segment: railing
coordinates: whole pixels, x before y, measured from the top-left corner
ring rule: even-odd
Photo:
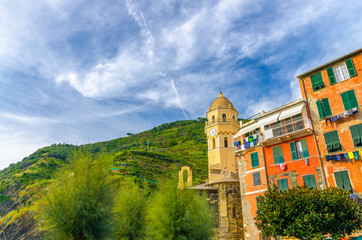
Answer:
[[[237,119],[227,118],[222,118],[220,119],[216,119],[210,120],[206,122],[206,125],[210,125],[216,123],[231,122],[239,123],[238,122],[238,120]]]
[[[285,135],[291,133],[301,130],[309,128],[311,128],[311,123],[309,119],[304,118],[300,118],[298,119],[293,119],[293,121],[286,123],[281,123],[273,125],[272,127],[266,130],[264,130],[264,138],[265,140]]]

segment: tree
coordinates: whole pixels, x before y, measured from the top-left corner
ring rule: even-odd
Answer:
[[[267,190],[264,195],[258,199],[258,206],[256,219],[256,225],[261,232],[266,236],[286,236],[295,237],[301,239],[324,239],[324,235],[330,235],[335,239],[339,239],[353,233],[353,232],[361,229],[362,219],[361,209],[356,201],[349,198],[350,192],[333,187],[322,190],[319,190],[305,186],[298,186],[286,191],[281,191],[275,186]]]
[[[110,234],[112,230],[112,210],[114,191],[110,173],[110,169],[111,157],[104,155],[100,155],[97,159],[93,160],[91,154],[78,151],[74,153],[70,166],[64,169],[54,183],[49,189],[40,206],[40,215],[45,228],[48,229],[52,239],[72,239],[76,240],[97,239],[106,239]]]
[[[211,239],[213,232],[213,219],[207,202],[205,197],[200,197],[194,190],[188,189],[178,189],[176,180],[172,180],[160,186],[160,189],[151,200],[146,220],[147,220],[147,239],[164,240],[188,240]]]
[[[116,223],[116,227],[114,235],[114,239],[137,240],[144,239],[145,219],[147,198],[146,197],[146,190],[141,188],[137,185],[131,180],[124,180],[121,184],[120,191],[116,201],[114,210]]]

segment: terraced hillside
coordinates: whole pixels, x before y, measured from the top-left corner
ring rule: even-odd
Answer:
[[[67,164],[74,151],[80,148],[87,150],[93,154],[104,153],[110,154],[114,160],[112,169],[115,175],[120,175],[131,178],[135,178],[140,184],[147,184],[154,188],[161,179],[167,178],[174,168],[178,168],[183,165],[188,165],[192,169],[195,183],[203,182],[207,177],[207,147],[204,132],[204,119],[188,121],[179,121],[161,125],[150,130],[136,134],[129,134],[130,136],[109,141],[77,146],[66,144],[55,144],[38,150],[21,161],[8,167],[0,172],[0,239],[37,239],[41,237],[36,227],[36,210],[34,204],[43,194],[45,188],[54,178],[61,168]]]

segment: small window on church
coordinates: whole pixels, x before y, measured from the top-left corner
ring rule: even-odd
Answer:
[[[233,114],[232,119],[235,120],[235,116]]]
[[[215,139],[212,139],[212,149],[215,149],[216,145],[215,147],[216,144]]]
[[[212,115],[212,120],[214,123],[215,119],[215,115]]]
[[[224,139],[224,147],[228,147],[228,138],[226,136]]]
[[[226,114],[222,114],[223,123],[224,122],[226,122]]]

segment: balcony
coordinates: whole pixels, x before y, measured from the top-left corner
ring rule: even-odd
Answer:
[[[264,130],[262,143],[266,145],[271,145],[281,141],[288,140],[299,137],[305,136],[311,134],[312,127],[310,119],[304,118],[301,118],[297,119],[293,119],[293,120],[289,122],[272,124],[271,128]]]

